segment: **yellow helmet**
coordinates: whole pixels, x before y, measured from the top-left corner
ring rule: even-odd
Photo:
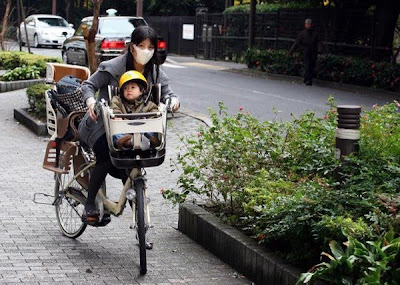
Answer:
[[[119,88],[121,89],[124,84],[128,82],[133,81],[135,82],[145,90],[149,89],[148,88],[147,81],[143,74],[135,70],[131,70],[124,73],[121,77],[119,81]]]

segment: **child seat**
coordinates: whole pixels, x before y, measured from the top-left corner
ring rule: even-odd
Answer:
[[[48,132],[51,136],[47,146],[46,152],[43,163],[43,168],[61,174],[65,174],[70,171],[72,162],[83,158],[76,143],[78,132],[77,128],[80,120],[84,116],[85,112],[82,107],[83,101],[77,109],[78,104],[71,94],[71,93],[58,96],[55,85],[54,88],[45,91],[47,122]],[[82,80],[87,80],[90,74],[89,70],[85,67],[64,64],[52,63],[47,63],[46,76],[46,81],[53,84],[58,82],[67,75],[72,75]],[[74,95],[78,100],[82,101],[81,95],[79,90]]]
[[[116,168],[126,169],[157,166],[163,163],[165,156],[166,134],[167,108],[165,104],[161,103],[158,104],[158,112],[122,114],[114,114],[104,99],[99,104],[101,114],[103,118],[104,125],[112,163]],[[119,134],[130,134],[139,139],[144,133],[156,133],[160,142],[160,145],[151,149],[143,151],[134,146],[131,150],[119,149],[115,147],[113,140],[113,136]],[[156,96],[160,97],[161,87],[152,88],[153,92],[157,92]],[[109,87],[109,93],[110,97],[115,94],[115,90]],[[115,120],[115,118],[121,118],[124,120]]]
[[[83,81],[88,79],[90,75],[90,70],[86,67],[79,66],[66,64],[56,63],[46,63],[46,82],[54,85],[53,91],[49,90],[45,91],[46,108],[47,126],[48,132],[53,140],[57,137],[57,124],[59,118],[67,117],[70,112],[75,110],[70,110],[66,111],[60,104],[54,100],[54,96],[52,97],[57,90],[56,89],[55,84],[60,81],[63,77],[68,76],[73,76]],[[83,111],[81,108],[79,111]]]

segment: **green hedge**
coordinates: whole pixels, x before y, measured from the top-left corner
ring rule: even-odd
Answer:
[[[265,3],[257,4],[256,7],[256,11],[259,13],[264,13],[276,11],[280,9],[298,9],[313,8],[313,6],[308,2],[288,2],[286,3]],[[249,13],[250,11],[250,5],[248,4],[241,4],[243,5],[238,5],[232,6],[224,10],[224,13],[230,14],[235,13]]]
[[[334,81],[344,83],[371,87],[400,92],[400,65],[395,65],[385,62],[375,62],[370,60],[354,57],[326,54],[318,56],[316,68],[316,78],[323,80]],[[302,55],[298,53],[289,56],[286,50],[266,50],[250,49],[245,52],[244,57],[245,62],[249,68],[258,68],[265,72],[297,76],[302,76],[304,72],[302,60]]]
[[[12,70],[19,67],[28,66],[33,66],[37,68],[39,72],[39,76],[44,77],[46,70],[46,62],[57,62],[62,63],[61,59],[46,56],[31,54],[26,52],[4,51],[0,51],[0,69],[8,70]],[[24,79],[30,79],[29,77]]]
[[[44,119],[46,118],[46,105],[44,92],[49,89],[52,88],[50,87],[52,86],[41,83],[28,87],[26,92],[27,94],[29,106],[29,111],[37,117],[37,118]]]
[[[341,160],[335,159],[335,134],[337,123],[336,103],[331,100],[323,117],[310,111],[285,123],[279,120],[261,122],[243,109],[230,116],[222,103],[219,110],[211,112],[212,127],[202,127],[196,135],[185,138],[183,147],[173,164],[180,173],[177,184],[180,188],[163,190],[163,196],[176,203],[199,196],[209,201],[208,205],[213,205],[217,215],[227,222],[241,228],[248,234],[294,263],[307,267],[317,262],[322,251],[328,252],[330,240],[344,242],[350,237],[363,242],[375,240],[392,228],[397,237],[400,233],[400,102],[395,102],[382,106],[376,106],[370,110],[363,110],[360,131],[360,151],[358,156],[351,156]]]

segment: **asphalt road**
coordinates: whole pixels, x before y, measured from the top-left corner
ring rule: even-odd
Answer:
[[[199,60],[192,57],[169,56],[166,64],[162,67],[170,78],[170,86],[180,97],[182,106],[186,109],[208,115],[208,108],[218,110],[218,102],[223,101],[231,113],[241,108],[249,112],[261,120],[271,120],[275,118],[278,111],[278,118],[285,120],[291,119],[292,114],[298,116],[309,110],[315,111],[319,114],[328,108],[327,103],[329,97],[333,95],[338,105],[360,105],[368,109],[375,104],[381,105],[399,98],[399,94],[370,90],[363,88],[359,90],[345,91],[317,85],[307,86],[298,81],[264,78],[229,72],[233,69],[243,69],[246,65],[231,63]],[[51,48],[33,48],[32,53],[50,56],[61,57],[61,49]],[[24,46],[22,50],[28,50]]]
[[[270,120],[275,118],[275,110],[279,112],[279,118],[286,120],[291,118],[291,114],[298,116],[308,110],[313,110],[318,113],[327,109],[328,97],[333,96],[339,105],[361,105],[368,109],[375,104],[381,105],[399,98],[398,94],[390,94],[386,92],[358,90],[350,91],[343,91],[332,88],[319,86],[305,86],[301,82],[256,77],[243,74],[232,73],[229,66],[224,67],[218,66],[218,62],[208,61],[206,65],[192,58],[174,57],[175,63],[184,68],[177,68],[171,64],[164,67],[171,81],[170,85],[181,97],[182,106],[201,113],[206,113],[209,107],[217,110],[219,101],[223,101],[231,112],[235,112],[241,107],[248,111],[261,120]],[[234,68],[241,68],[237,64]]]

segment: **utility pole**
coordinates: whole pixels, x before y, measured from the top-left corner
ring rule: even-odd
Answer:
[[[251,0],[250,6],[249,25],[249,48],[252,48],[254,44],[255,32],[255,27],[256,9],[256,0]]]
[[[143,16],[143,0],[137,0],[136,15],[136,16],[141,17]]]

